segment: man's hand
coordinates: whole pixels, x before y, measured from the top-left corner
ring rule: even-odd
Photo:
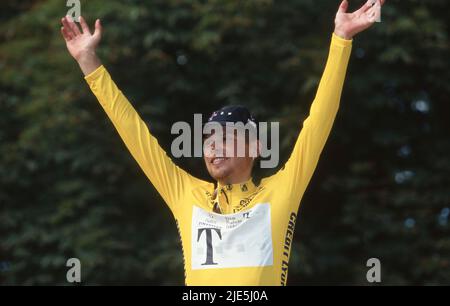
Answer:
[[[95,30],[92,35],[89,28],[83,17],[80,17],[81,32],[76,23],[68,15],[61,20],[63,27],[61,28],[61,32],[65,40],[68,51],[77,62],[85,75],[89,74],[99,67],[102,64],[96,54],[96,49],[101,39],[102,31],[101,21],[97,19],[95,25]]]
[[[349,40],[353,38],[353,36],[365,30],[371,26],[380,16],[380,10],[382,5],[384,4],[385,0],[370,0],[359,9],[352,13],[347,13],[348,5],[348,0],[343,0],[340,6],[335,19],[335,29],[334,33],[340,37]]]

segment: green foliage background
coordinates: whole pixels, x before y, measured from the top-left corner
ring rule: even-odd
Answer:
[[[175,224],[169,211],[129,154],[88,88],[77,65],[68,54],[59,32],[59,20],[68,10],[63,0],[0,1],[0,284],[66,284],[66,259],[77,256],[82,262],[83,284],[183,284],[182,256]],[[450,239],[449,234],[450,174],[450,105],[448,12],[450,4],[447,0],[410,1],[388,0],[383,11],[382,22],[356,38],[338,117],[313,179],[303,199],[290,263],[289,284],[366,284],[367,258],[378,257],[382,264],[382,284],[396,285],[431,284],[450,284]],[[207,114],[225,104],[244,103],[264,121],[280,120],[283,161],[287,158],[314,96],[326,59],[338,1],[312,0],[252,0],[242,1],[220,0],[121,0],[107,1],[82,1],[82,13],[92,25],[95,18],[101,18],[105,31],[99,54],[116,81],[152,129],[166,149],[170,148],[170,127],[176,120],[192,121],[194,113]],[[208,178],[200,159],[184,159],[175,162],[196,175]],[[351,1],[351,10],[358,8],[362,1]]]

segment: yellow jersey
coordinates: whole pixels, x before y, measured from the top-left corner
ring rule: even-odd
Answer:
[[[317,165],[322,150],[328,137],[338,110],[340,98],[351,51],[352,41],[343,39],[333,34],[327,63],[308,117],[305,121],[290,157],[281,169],[272,176],[262,179],[258,187],[251,180],[239,184],[220,186],[194,177],[173,163],[128,100],[117,87],[105,67],[101,66],[85,77],[88,84],[117,130],[130,152],[170,209],[176,221],[181,239],[184,259],[185,281],[186,285],[287,285],[288,264],[297,214],[301,199]],[[218,200],[224,213],[216,214],[213,209]]]

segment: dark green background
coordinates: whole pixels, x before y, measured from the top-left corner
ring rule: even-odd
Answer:
[[[76,257],[82,261],[82,280],[84,284],[183,284],[182,254],[174,220],[163,202],[130,155],[85,83],[77,65],[67,52],[59,31],[59,20],[69,10],[61,0],[0,1],[0,282],[4,284],[66,284],[66,259]],[[449,236],[450,174],[450,106],[448,12],[450,4],[447,0],[408,1],[387,0],[381,22],[356,38],[338,116],[316,172],[302,201],[290,263],[289,284],[366,284],[366,260],[374,256],[382,261],[382,285],[450,284],[450,240]],[[170,133],[171,124],[180,120],[192,122],[194,113],[207,114],[225,104],[246,104],[262,121],[280,121],[282,162],[288,156],[314,96],[326,59],[338,1],[313,0],[253,1],[212,0],[108,1],[82,1],[82,13],[91,25],[96,18],[101,18],[105,31],[99,54],[114,78],[167,150],[174,137]],[[207,178],[201,159],[183,159],[175,162],[196,175]],[[350,10],[356,9],[363,1],[350,2]],[[258,176],[271,173],[258,171]]]

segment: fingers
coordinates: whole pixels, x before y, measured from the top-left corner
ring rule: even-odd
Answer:
[[[61,19],[63,26],[61,29],[61,31],[63,35],[66,40],[71,40],[77,36],[73,32],[68,22],[65,17]]]
[[[346,13],[348,8],[348,2],[347,0],[343,0],[340,5],[339,9],[338,10],[339,13]]]
[[[376,1],[375,5],[373,5],[370,9],[365,12],[366,17],[367,15],[367,20],[371,23],[373,23],[377,21],[380,21],[381,13],[381,5],[379,1]]]
[[[62,17],[61,21],[63,25],[64,29],[64,31],[66,34],[70,39],[74,39],[76,36],[81,34],[78,28],[74,23],[69,20],[68,16],[67,16],[63,18]]]
[[[371,8],[373,7],[373,5],[378,1],[376,0],[368,0],[362,7],[355,12],[357,14],[362,14],[366,12]]]
[[[67,17],[65,17],[61,19],[61,23],[62,23],[64,30],[64,32],[68,38],[69,36],[71,40],[75,35],[75,33],[73,33],[71,28],[66,18]]]
[[[70,41],[73,37],[72,36],[67,30],[65,27],[61,27],[61,33],[64,38],[66,41]]]
[[[66,40],[71,40],[75,38],[79,35],[86,34],[92,35],[90,31],[89,27],[84,18],[80,16],[79,21],[80,19],[81,30],[82,28],[83,33],[81,33],[79,28],[71,18],[70,16],[66,16],[60,20],[63,26],[61,29],[61,33]],[[95,23],[95,30],[93,36],[100,38],[102,34],[103,29],[101,23],[98,18]]]
[[[97,37],[101,37],[103,30],[101,23],[99,19],[97,19],[95,23],[95,30],[93,35]]]
[[[386,0],[372,0],[372,7],[376,5],[379,5],[380,7],[384,5],[385,1]]]
[[[70,16],[66,16],[65,19],[67,20],[68,24],[70,27],[72,31],[75,35],[81,35],[81,33],[78,27],[75,23]]]
[[[91,33],[89,27],[86,22],[84,18],[81,15],[79,19],[81,27],[84,35],[84,33],[92,34]]]

